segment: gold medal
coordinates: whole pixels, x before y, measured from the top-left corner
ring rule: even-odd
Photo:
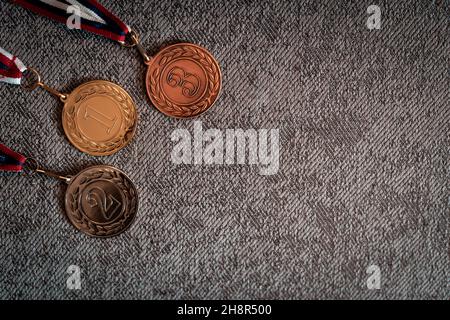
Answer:
[[[137,34],[133,31],[130,32],[131,43],[124,45],[128,47],[136,47],[142,56],[145,63],[148,67],[146,75],[146,85],[147,93],[153,105],[161,112],[169,116],[177,118],[189,118],[197,116],[211,108],[216,101],[220,93],[222,78],[219,64],[207,50],[199,46],[188,43],[181,43],[172,45],[164,48],[153,57],[148,56],[145,50],[140,43]]]
[[[41,82],[40,75],[32,68],[27,69],[37,78],[30,84],[22,86],[26,89],[31,90],[40,87],[58,97],[64,104],[62,115],[63,128],[68,139],[75,147],[81,151],[94,156],[105,156],[113,154],[125,147],[132,139],[135,133],[137,120],[137,114],[135,104],[130,95],[122,88],[116,84],[108,81],[100,80],[91,81],[83,84],[78,87],[69,94],[63,94],[49,87]]]
[[[65,206],[67,218],[75,228],[90,236],[103,238],[116,236],[128,229],[132,223],[138,210],[138,194],[136,188],[128,177],[121,171],[113,167],[105,165],[93,166],[82,171],[75,176],[71,177],[62,176],[39,168],[33,159],[27,161],[32,172],[42,173],[48,176],[60,179],[69,184],[65,194]]]

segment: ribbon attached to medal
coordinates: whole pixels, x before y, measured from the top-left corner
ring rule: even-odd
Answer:
[[[23,72],[27,69],[25,65],[16,57],[11,54],[4,49],[0,48],[0,81],[3,82],[15,85],[20,85],[22,77]]]
[[[27,158],[20,154],[13,151],[4,145],[0,143],[0,171],[21,172],[25,163],[27,159]]]
[[[126,35],[130,32],[130,28],[126,25],[118,18],[96,1],[92,0],[13,0],[12,2],[41,15],[45,16],[61,23],[66,23],[71,16],[76,15],[80,18],[80,25],[81,29],[91,32],[122,43],[126,42]]]
[[[197,116],[211,108],[220,94],[222,77],[219,64],[205,48],[189,43],[179,43],[164,48],[151,58],[139,41],[139,36],[118,18],[94,0],[13,0],[13,2],[39,14],[65,24],[74,15],[80,19],[80,28],[119,42],[126,47],[136,47],[148,67],[146,75],[146,91],[153,105],[161,112],[171,117],[180,118],[188,118]]]

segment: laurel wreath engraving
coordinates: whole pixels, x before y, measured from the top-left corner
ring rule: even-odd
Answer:
[[[69,196],[69,204],[70,210],[67,214],[74,225],[82,231],[88,234],[105,237],[117,234],[126,229],[133,219],[136,212],[137,204],[137,195],[134,186],[129,182],[127,178],[120,173],[115,171],[108,171],[97,171],[82,177],[79,184]],[[126,200],[122,205],[126,206],[121,217],[116,221],[107,225],[103,224],[97,224],[84,215],[79,206],[79,199],[86,185],[94,180],[98,180],[99,179],[107,179],[116,185],[125,194]]]
[[[74,103],[65,108],[66,123],[68,128],[67,133],[71,138],[74,144],[81,146],[89,152],[100,154],[107,154],[111,153],[127,144],[131,139],[130,135],[133,134],[136,121],[136,115],[133,101],[125,91],[116,87],[116,86],[105,84],[96,84],[88,87],[82,90],[75,96]],[[86,99],[94,94],[99,95],[106,95],[111,97],[120,104],[124,119],[122,126],[125,130],[125,134],[116,137],[110,141],[103,143],[92,141],[83,136],[79,129],[77,127],[75,118],[78,105]]]
[[[201,49],[191,46],[181,46],[173,49],[162,55],[158,67],[151,73],[148,86],[155,103],[160,111],[176,117],[193,117],[203,112],[210,107],[217,97],[220,91],[221,81],[220,72],[214,60]],[[171,61],[180,57],[191,58],[200,63],[206,71],[208,80],[207,98],[194,105],[187,106],[179,105],[168,100],[163,93],[160,84],[158,80],[164,66]]]

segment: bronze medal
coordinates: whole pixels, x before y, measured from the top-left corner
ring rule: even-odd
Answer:
[[[148,55],[144,47],[140,44],[138,35],[133,31],[129,32],[130,41],[122,44],[127,47],[136,47],[143,58],[145,63],[148,67],[146,75],[146,91],[153,105],[160,111],[166,115],[177,118],[189,118],[198,116],[211,108],[216,101],[221,91],[222,79],[220,67],[218,63],[212,55],[206,49],[194,44],[186,43],[180,43],[168,46],[159,51],[155,56],[151,57]]]
[[[90,81],[79,86],[69,94],[63,94],[41,82],[40,77],[36,70],[30,68],[28,69],[36,79],[29,85],[23,85],[24,89],[31,90],[40,87],[60,98],[64,105],[62,116],[62,122],[65,133],[68,139],[75,147],[81,151],[94,156],[107,156],[116,153],[127,145],[132,139],[135,133],[137,120],[137,114],[135,104],[132,98],[123,88],[118,85],[108,81],[100,80]]]
[[[188,118],[198,116],[213,106],[220,92],[221,86],[221,75],[220,68],[217,62],[209,52],[203,48],[199,46],[187,43],[181,43],[166,47],[156,54],[148,63],[148,68],[146,76],[146,85],[147,93],[154,106],[163,113],[169,116],[179,118]]]

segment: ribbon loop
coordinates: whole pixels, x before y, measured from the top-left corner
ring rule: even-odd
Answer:
[[[130,28],[114,15],[106,9],[95,0],[13,0],[13,3],[17,4],[38,14],[59,22],[68,25],[69,19],[77,18],[80,22],[79,27],[84,30],[94,33],[119,42],[124,43],[127,35],[130,31]]]
[[[26,157],[13,151],[4,145],[0,143],[0,171],[2,171],[21,172],[26,161]]]
[[[0,49],[0,82],[4,82],[15,85],[20,85],[22,77],[23,72],[27,69],[25,65],[16,57],[12,55],[12,54],[1,48]]]

